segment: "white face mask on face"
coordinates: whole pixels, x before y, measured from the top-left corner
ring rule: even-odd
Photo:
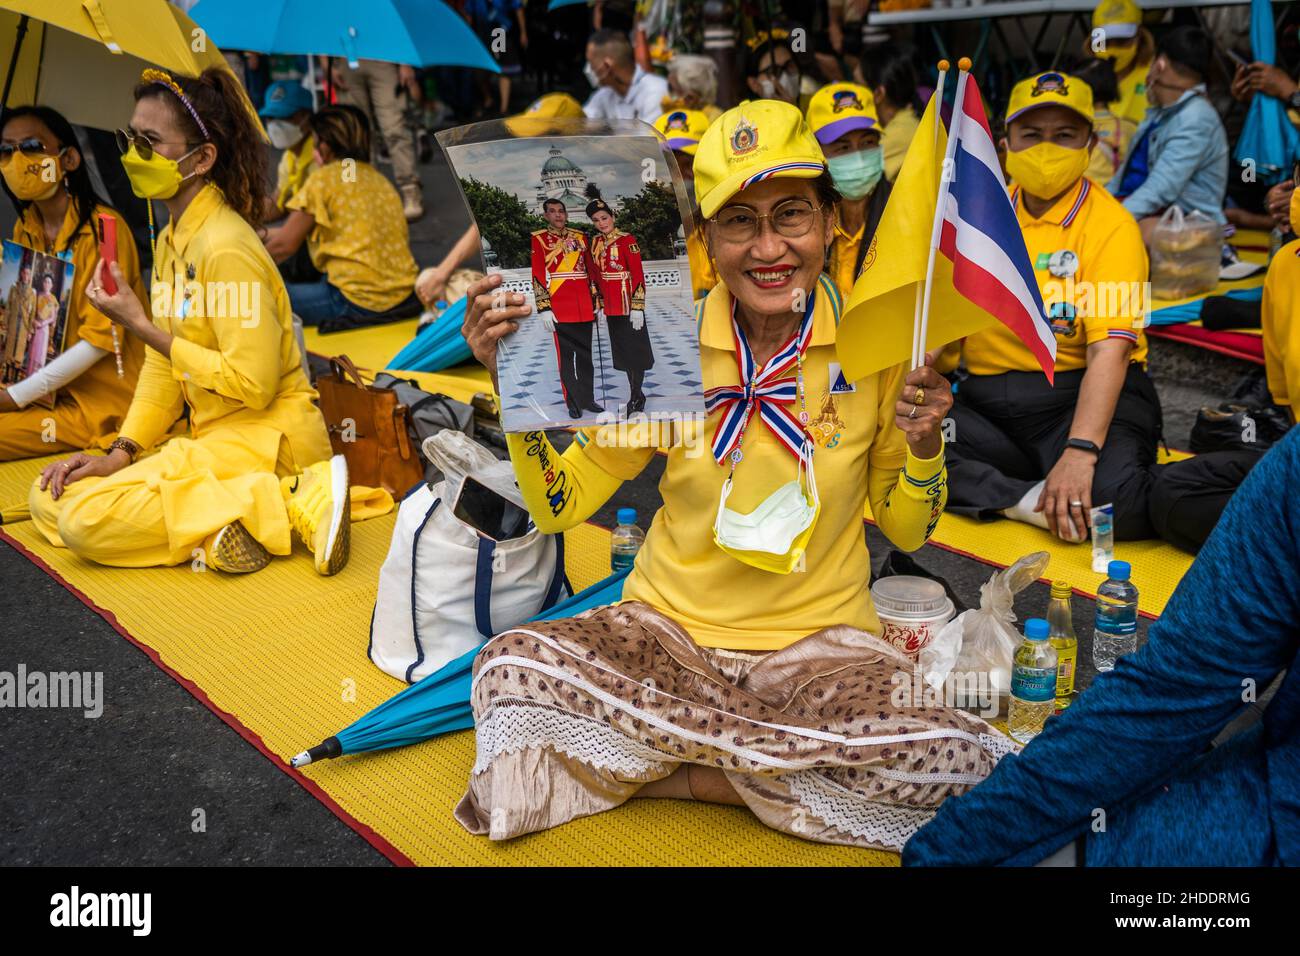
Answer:
[[[304,134],[296,124],[282,119],[272,119],[266,123],[266,130],[272,146],[280,150],[287,150],[298,144],[303,138]]]

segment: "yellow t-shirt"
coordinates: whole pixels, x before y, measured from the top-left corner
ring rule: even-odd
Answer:
[[[1085,175],[1102,186],[1108,183],[1118,170],[1127,155],[1137,124],[1131,120],[1113,114],[1105,110],[1097,110],[1093,128],[1098,137],[1098,143],[1093,149]]]
[[[847,299],[851,292],[856,276],[854,271],[865,230],[865,224],[859,226],[857,230],[851,234],[845,231],[837,222],[834,228],[834,234],[830,250],[828,273],[834,282],[842,298]]]
[[[1300,239],[1282,247],[1273,257],[1265,279],[1261,309],[1261,319],[1267,383],[1275,404],[1289,406],[1295,413],[1300,405]]]
[[[297,148],[285,150],[281,156],[277,169],[276,202],[280,210],[286,210],[289,201],[298,191],[312,172],[319,168],[314,158],[315,137],[309,134]]]
[[[1148,350],[1144,328],[1148,305],[1145,296],[1148,268],[1147,254],[1137,222],[1107,191],[1084,177],[1037,220],[1026,211],[1019,189],[1012,195],[1031,265],[1056,336],[1057,352],[1056,371],[1086,368],[1088,345],[1109,338],[1123,339],[1133,344],[1129,361],[1144,362]],[[1011,371],[1037,371],[1041,367],[1023,342],[1006,326],[996,323],[966,339],[964,350],[967,367],[972,374],[991,375]]]
[[[842,623],[879,634],[880,626],[869,595],[870,560],[861,524],[867,500],[880,527],[904,551],[919,548],[935,527],[947,495],[942,453],[929,461],[913,458],[893,416],[905,372],[901,365],[832,389],[832,377],[840,379],[834,337],[842,302],[824,274],[817,286],[811,338],[803,368],[821,512],[807,545],[803,570],[784,575],[753,568],[720,549],[713,540],[713,525],[729,467],[717,464],[709,445],[724,411],[716,408],[704,423],[683,426],[686,441],[670,445],[660,488],[664,505],[656,514],[623,591],[623,600],[641,600],[679,622],[700,645],[745,650],[777,650],[820,628]],[[554,454],[543,432],[506,435],[519,486],[539,527],[550,532],[586,521],[616,491],[621,481],[635,478],[656,453],[654,429],[634,448],[635,434],[620,435],[616,426],[580,429],[575,443],[561,457]],[[743,436],[743,459],[736,467],[728,508],[746,514],[796,475],[796,458],[755,418]],[[721,283],[697,307],[704,388],[740,383],[731,323],[732,296]]]
[[[64,342],[65,349],[82,340],[109,353],[60,390],[55,402],[77,405],[98,448],[106,448],[114,440],[129,407],[144,358],[144,344],[121,328],[117,329],[124,376],[118,377],[111,321],[91,305],[85,291],[100,255],[94,226],[100,213],[116,219],[117,261],[130,286],[142,302],[148,302],[137,251],[130,228],[115,210],[98,204],[90,222],[78,230],[75,206],[71,201],[53,245],[49,244],[36,206],[31,204],[14,225],[13,241],[46,254],[70,252],[74,270]]]
[[[884,128],[881,137],[881,143],[884,153],[884,177],[891,182],[896,179],[920,120],[912,106],[908,105],[899,110]]]
[[[306,378],[293,329],[290,304],[280,273],[253,228],[226,203],[219,189],[210,183],[201,190],[176,222],[169,223],[157,237],[151,301],[153,324],[174,336],[170,359],[147,347],[138,387],[121,433],[146,449],[160,440],[187,404],[194,438],[216,428],[241,429],[249,442],[261,442],[266,455],[298,470],[332,455],[323,417],[314,402],[318,395]],[[288,445],[289,460],[279,451],[282,440]]]
[[[400,198],[394,186],[367,162],[336,160],[312,173],[287,206],[313,215],[315,222],[307,241],[312,262],[350,302],[373,311],[384,311],[397,305],[412,294],[418,269],[409,247],[409,233]]]
[[[1150,105],[1146,97],[1146,79],[1151,63],[1149,59],[1148,61],[1134,65],[1131,71],[1118,82],[1119,98],[1112,106],[1111,111],[1114,115],[1129,120],[1135,124],[1140,124]]]
[[[711,261],[703,239],[703,226],[699,225],[691,234],[686,241],[693,293],[693,298],[700,298],[708,294],[719,281]]]

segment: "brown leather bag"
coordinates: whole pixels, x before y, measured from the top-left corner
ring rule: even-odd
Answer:
[[[320,407],[327,424],[333,451],[346,457],[351,484],[383,488],[396,496],[402,496],[425,477],[424,463],[410,439],[408,407],[399,402],[394,391],[367,384],[351,360],[345,355],[330,358],[331,374],[320,376],[316,383],[320,398]]]

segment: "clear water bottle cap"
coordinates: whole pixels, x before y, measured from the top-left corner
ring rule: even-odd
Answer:
[[[1027,639],[1034,640],[1045,640],[1049,638],[1050,632],[1050,626],[1047,620],[1040,618],[1032,618],[1025,621],[1024,634]]]
[[[1120,581],[1125,581],[1129,580],[1131,573],[1131,566],[1129,562],[1114,560],[1108,563],[1108,576],[1112,579]]]
[[[621,525],[635,525],[637,518],[637,513],[635,508],[624,507],[617,510],[617,522]]]

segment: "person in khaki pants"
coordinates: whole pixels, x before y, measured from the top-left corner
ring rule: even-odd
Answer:
[[[346,61],[335,59],[332,74],[339,103],[358,107],[377,123],[386,143],[392,163],[394,177],[402,197],[404,215],[408,221],[415,221],[424,215],[421,186],[416,166],[415,146],[411,132],[405,123],[402,91],[415,81],[412,67],[374,60],[360,60],[354,70]]]

